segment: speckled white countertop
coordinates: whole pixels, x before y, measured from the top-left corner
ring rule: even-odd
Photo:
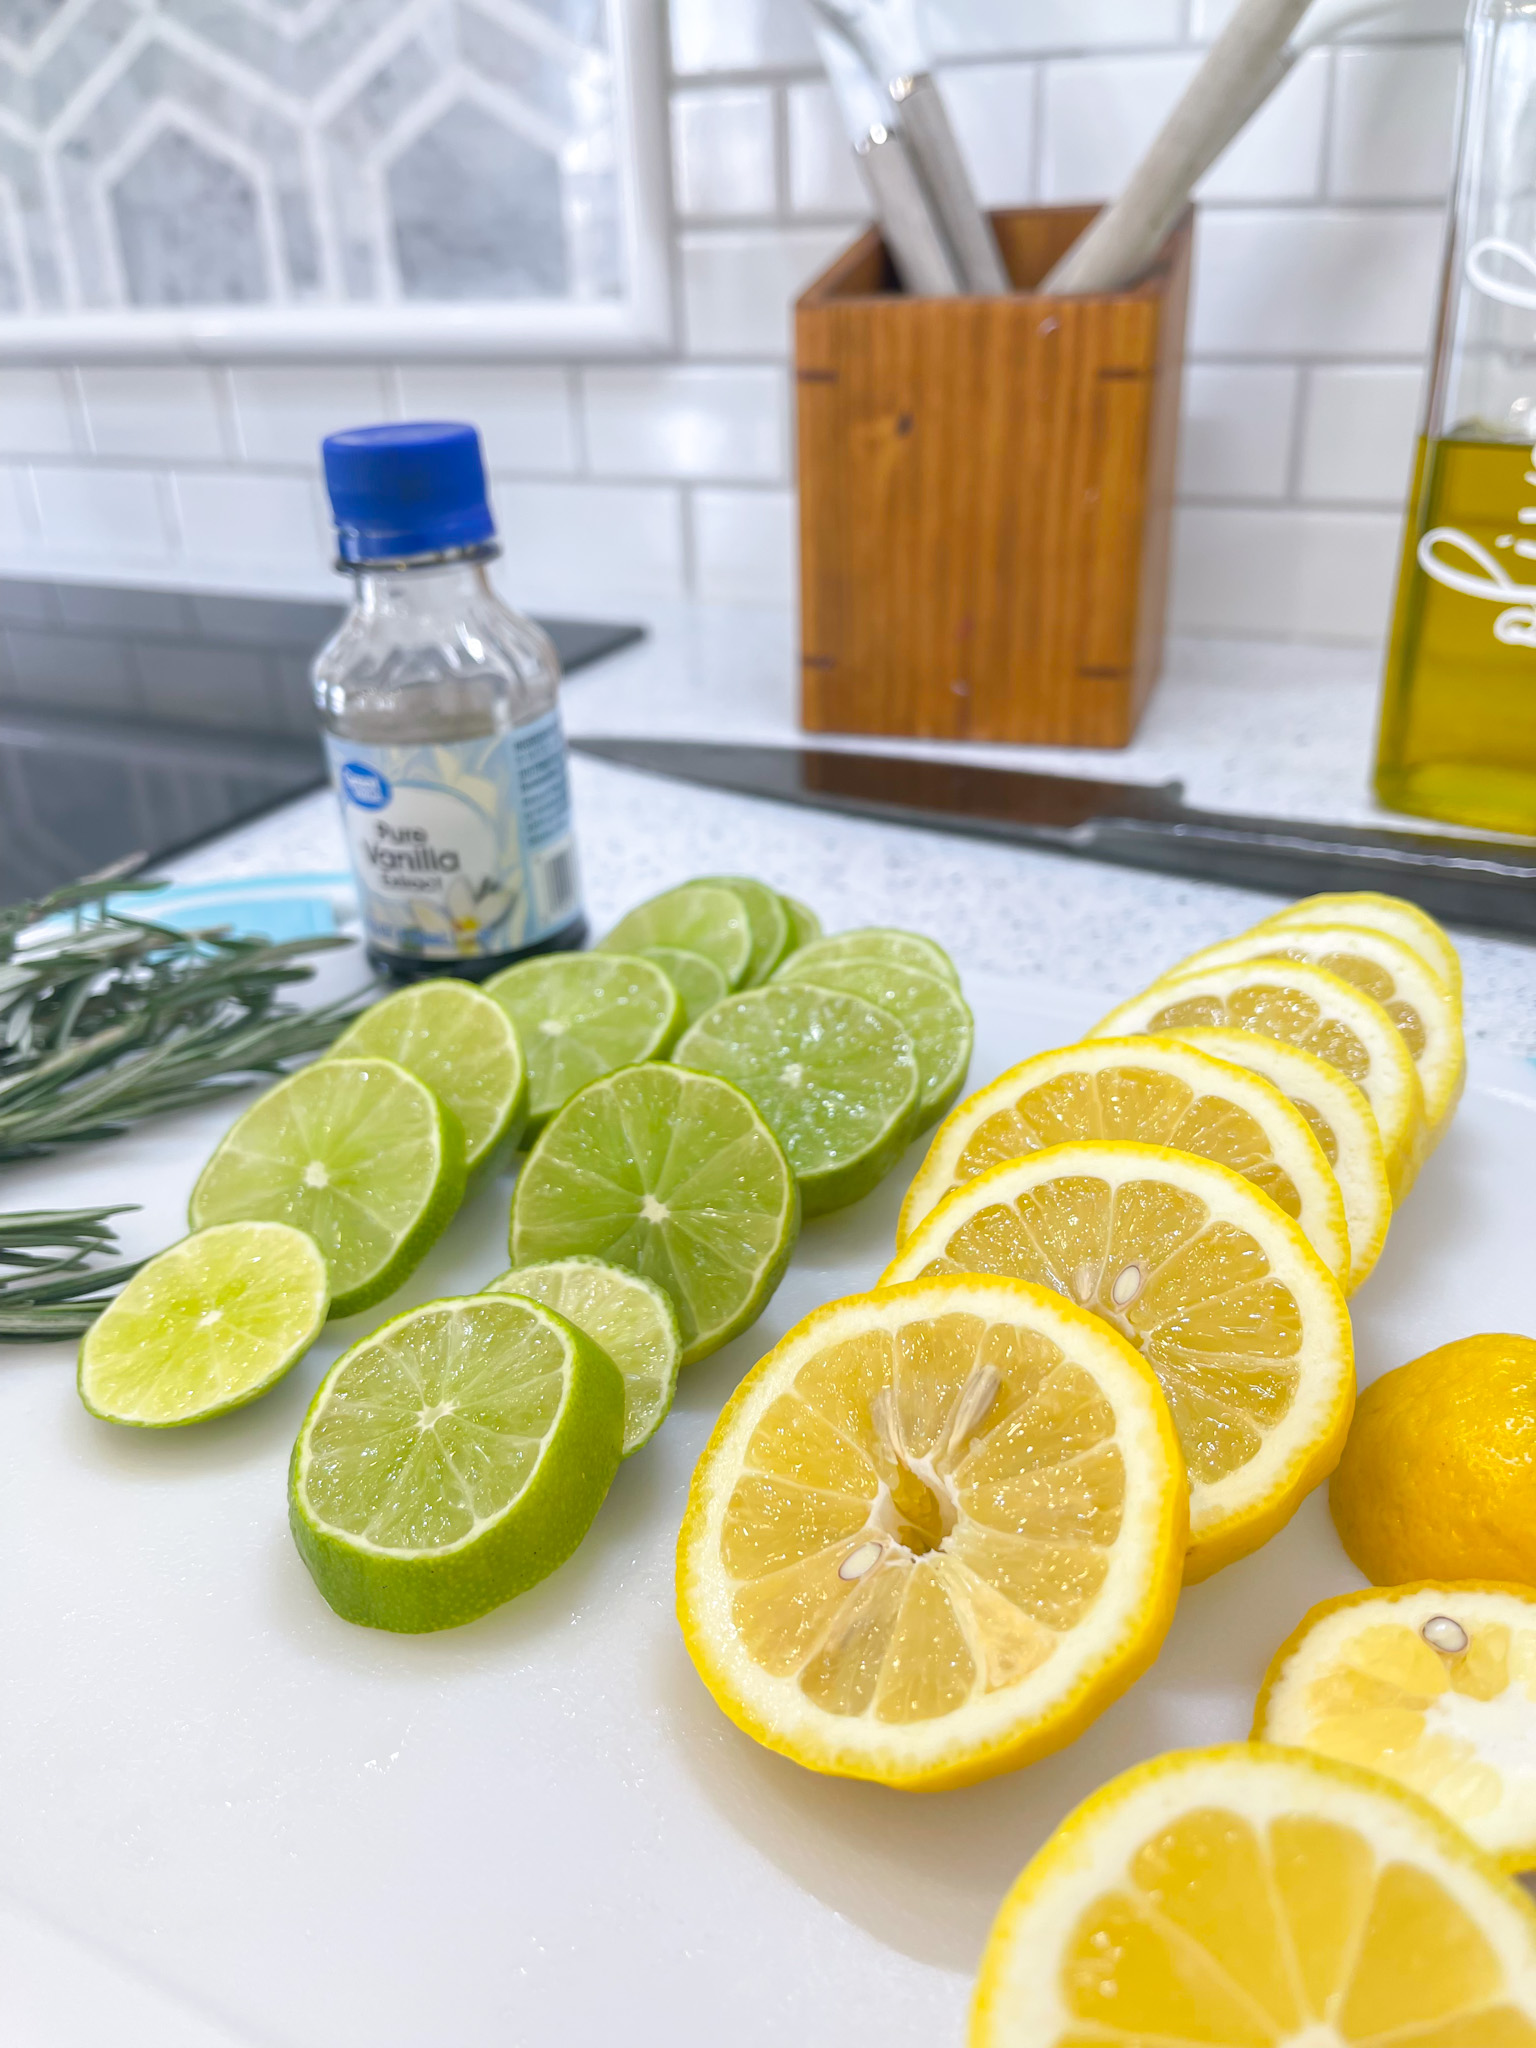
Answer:
[[[573,756],[572,779],[589,914],[598,931],[634,902],[693,873],[753,872],[814,906],[829,930],[867,923],[903,924],[941,939],[962,967],[1037,977],[1090,995],[1106,1009],[1192,950],[1244,929],[1278,904],[1276,897],[755,801],[631,773]],[[1188,639],[1171,643],[1164,676],[1134,744],[1126,750],[911,748],[1149,783],[1182,779],[1188,802],[1206,808],[1361,822],[1384,817],[1368,794],[1379,664],[1363,650]],[[562,700],[570,733],[789,741],[796,736],[793,619],[777,612],[593,603],[591,616],[648,617],[648,641],[570,678]],[[346,863],[332,796],[321,791],[181,858],[172,870],[179,879],[338,869]],[[1465,967],[1468,1040],[1536,1056],[1536,947],[1456,934]]]

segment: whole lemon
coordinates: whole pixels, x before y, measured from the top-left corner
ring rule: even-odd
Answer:
[[[1436,1349],[1379,1379],[1360,1395],[1344,1452],[1330,1484],[1330,1509],[1343,1546],[1356,1566],[1379,1586],[1421,1581],[1492,1580],[1536,1585],[1536,1341],[1519,1335],[1488,1334],[1468,1337]]]

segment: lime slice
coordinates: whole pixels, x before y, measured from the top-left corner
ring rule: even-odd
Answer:
[[[933,941],[919,934],[884,927],[866,927],[817,939],[801,951],[802,955],[830,962],[855,958],[888,961],[909,966],[934,975],[958,988],[959,976],[947,953]]]
[[[682,1037],[675,1051],[677,1064],[732,1080],[757,1104],[783,1146],[799,1182],[807,1216],[848,1205],[872,1189],[896,1161],[910,1136],[919,1099],[920,1073],[913,1041],[894,1016],[865,999],[802,982],[783,981],[727,998]]]
[[[279,1082],[248,1109],[226,1133],[194,1186],[188,1213],[193,1230],[232,1221],[265,1220],[287,1223],[311,1236],[324,1256],[329,1274],[332,1317],[350,1315],[377,1302],[401,1284],[449,1222],[462,1199],[465,1181],[462,1134],[455,1118],[422,1082],[389,1060],[374,1058],[323,1060]]]
[[[790,930],[790,953],[797,951],[822,937],[821,923],[816,913],[801,901],[789,896],[781,896],[788,919]]]
[[[682,1002],[685,1024],[690,1024],[729,992],[725,977],[712,960],[681,948],[656,946],[644,948],[641,956],[656,964],[674,985]]]
[[[333,1045],[327,1057],[380,1056],[394,1061],[431,1088],[456,1116],[464,1132],[466,1170],[473,1173],[509,1137],[515,1142],[526,1112],[527,1086],[524,1057],[509,1015],[498,1003],[467,982],[445,977],[404,988],[368,1009]]]
[[[485,1291],[505,1292],[544,1303],[593,1340],[617,1366],[625,1382],[624,1458],[629,1457],[653,1436],[672,1405],[682,1348],[677,1316],[669,1296],[655,1282],[599,1259],[575,1257],[509,1271]]]
[[[796,1180],[776,1138],[748,1097],[726,1081],[660,1064],[629,1068],[588,1086],[551,1121],[523,1167],[512,1201],[510,1253],[517,1268],[585,1255],[623,1266],[662,1286],[677,1310],[685,1365],[719,1348],[757,1318],[779,1283],[798,1235],[801,1210]]]
[[[562,1104],[593,1079],[627,1065],[659,1057],[667,1051],[683,1024],[683,1007],[674,985],[655,962],[627,954],[561,954],[533,958],[503,971],[485,983],[485,992],[507,1010],[523,1046],[529,1072],[528,1130],[535,1133]]]
[[[790,923],[783,899],[763,883],[747,877],[721,876],[704,879],[728,889],[740,899],[747,913],[751,938],[752,951],[742,986],[756,986],[766,981],[786,956],[790,945]]]
[[[295,1443],[289,1482],[290,1523],[299,1551],[326,1600],[344,1619],[397,1632],[424,1632],[468,1622],[530,1587],[570,1556],[590,1526],[618,1468],[623,1432],[623,1381],[600,1347],[559,1316],[531,1300],[488,1294],[428,1303],[391,1320],[345,1352],[322,1381]]]
[[[283,1377],[313,1343],[326,1319],[329,1300],[326,1263],[312,1238],[280,1222],[252,1221],[219,1225],[185,1239],[145,1264],[88,1329],[79,1352],[78,1383],[81,1400],[92,1414],[111,1422],[150,1428],[173,1427],[207,1419],[257,1399]]]
[[[806,982],[858,996],[893,1014],[914,1042],[920,1074],[920,1095],[910,1136],[935,1124],[955,1102],[963,1085],[973,1049],[974,1029],[971,1013],[955,986],[936,976],[892,960],[850,958],[844,961],[793,957],[780,969],[776,979]]]
[[[599,952],[639,952],[650,946],[669,946],[702,954],[716,963],[731,988],[739,986],[748,972],[753,952],[753,935],[747,906],[731,887],[698,880],[684,884],[644,902],[626,914],[598,945]]]

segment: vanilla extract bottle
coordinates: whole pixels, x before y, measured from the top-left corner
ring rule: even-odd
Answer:
[[[417,422],[356,429],[333,435],[323,445],[324,467],[338,538],[338,567],[355,579],[353,608],[312,665],[314,692],[356,882],[369,958],[398,980],[446,972],[478,980],[531,953],[577,947],[586,934],[569,800],[566,751],[558,706],[559,660],[539,626],[505,606],[490,586],[485,565],[498,553],[477,432],[469,424]]]

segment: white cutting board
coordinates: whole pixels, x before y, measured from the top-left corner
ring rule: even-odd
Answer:
[[[470,1289],[503,1268],[509,1181],[486,1187],[396,1301],[333,1332],[275,1393],[245,1413],[186,1432],[136,1433],[92,1421],[75,1399],[71,1346],[0,1353],[0,2038],[11,2048],[425,2047],[429,2044],[775,2048],[928,2048],[960,2040],[972,1969],[1001,1894],[1052,1825],[1107,1776],[1157,1750],[1243,1736],[1267,1657],[1311,1602],[1361,1583],[1335,1542],[1321,1491],[1267,1549],[1185,1596],[1158,1667],[1070,1750],[1027,1771],[960,1793],[915,1796],[818,1778],[758,1749],[723,1719],[692,1672],[671,1613],[672,1548],[691,1468],[723,1399],[758,1355],[811,1306],[871,1284],[887,1258],[906,1171],[854,1210],[807,1226],[788,1277],[756,1329],[685,1375],[673,1414],[652,1446],[625,1467],[579,1554],[542,1586],[473,1626],[401,1639],[346,1625],[321,1602],[287,1537],[284,1492],[287,1452],[313,1386],[345,1342],[407,1302]],[[1440,1342],[1478,1330],[1533,1330],[1529,1273],[1536,1243],[1536,1070],[1510,1057],[1480,1055],[1454,1130],[1427,1168],[1354,1312],[1362,1382]],[[124,1240],[144,1251],[175,1237],[193,1177],[227,1115],[173,1118],[75,1157],[0,1176],[0,1206],[140,1200]],[[1095,1006],[1024,982],[968,976],[978,1027],[973,1083],[1088,1026]]]

